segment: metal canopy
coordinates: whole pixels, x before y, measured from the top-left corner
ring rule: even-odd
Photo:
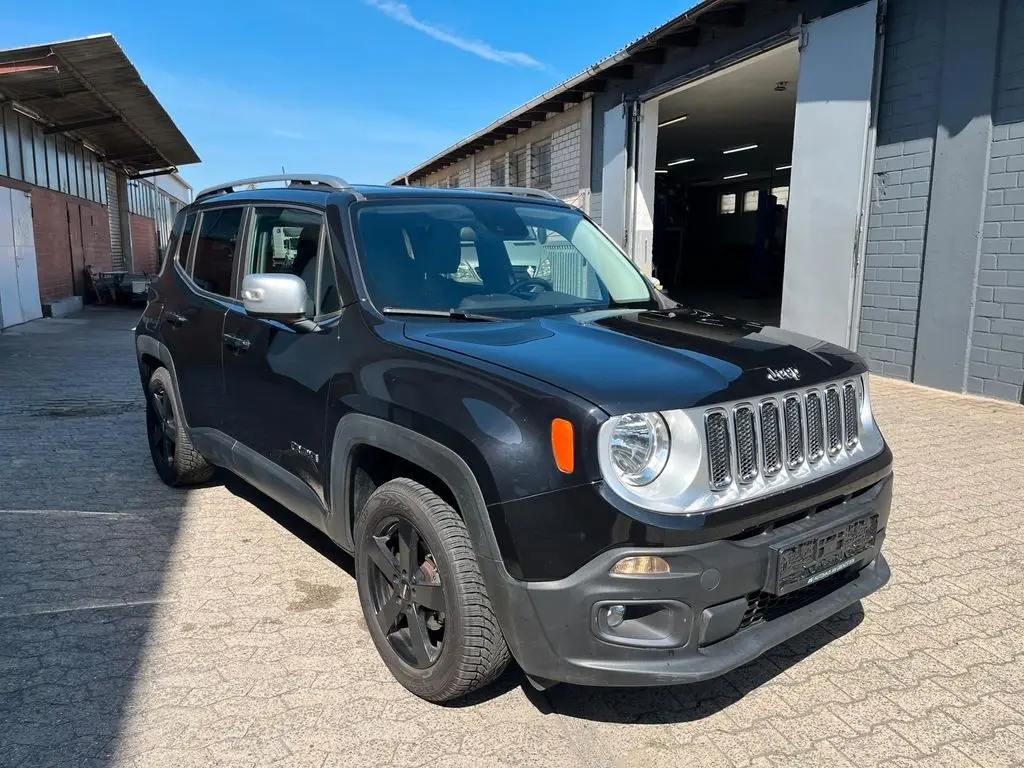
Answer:
[[[99,152],[104,160],[124,167],[129,174],[162,169],[173,169],[181,165],[199,162],[199,157],[150,90],[112,35],[104,34],[28,47],[0,50],[0,98],[15,102],[47,123],[46,133],[64,132],[81,139]]]

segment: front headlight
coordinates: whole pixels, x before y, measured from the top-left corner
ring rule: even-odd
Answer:
[[[620,480],[630,486],[642,486],[650,484],[662,473],[668,461],[671,443],[669,429],[663,417],[658,413],[631,413],[616,417],[612,430],[609,449],[611,464]]]

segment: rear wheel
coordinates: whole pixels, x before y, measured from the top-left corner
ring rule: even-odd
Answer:
[[[148,440],[155,469],[162,480],[169,486],[181,486],[205,482],[211,478],[215,470],[192,445],[184,428],[184,422],[176,405],[173,380],[166,368],[160,367],[153,372],[147,385],[147,428]]]
[[[427,700],[438,702],[452,700],[485,686],[501,674],[509,660],[509,651],[497,623],[464,522],[448,504],[424,486],[402,477],[382,485],[369,497],[356,522],[356,567],[359,596],[367,627],[380,655],[396,679],[411,692]]]

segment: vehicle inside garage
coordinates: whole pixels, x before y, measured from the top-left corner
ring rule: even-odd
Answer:
[[[799,51],[792,42],[705,77],[659,98],[654,201],[653,271],[671,297],[693,307],[774,325],[780,321],[790,177],[797,98]]]

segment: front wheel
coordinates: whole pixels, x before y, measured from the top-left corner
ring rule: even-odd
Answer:
[[[400,683],[417,696],[433,702],[449,701],[483,687],[500,675],[509,661],[510,653],[501,632],[473,552],[470,536],[461,517],[443,500],[424,486],[402,477],[384,484],[368,498],[356,522],[356,575],[361,606],[369,632],[385,664]]]

